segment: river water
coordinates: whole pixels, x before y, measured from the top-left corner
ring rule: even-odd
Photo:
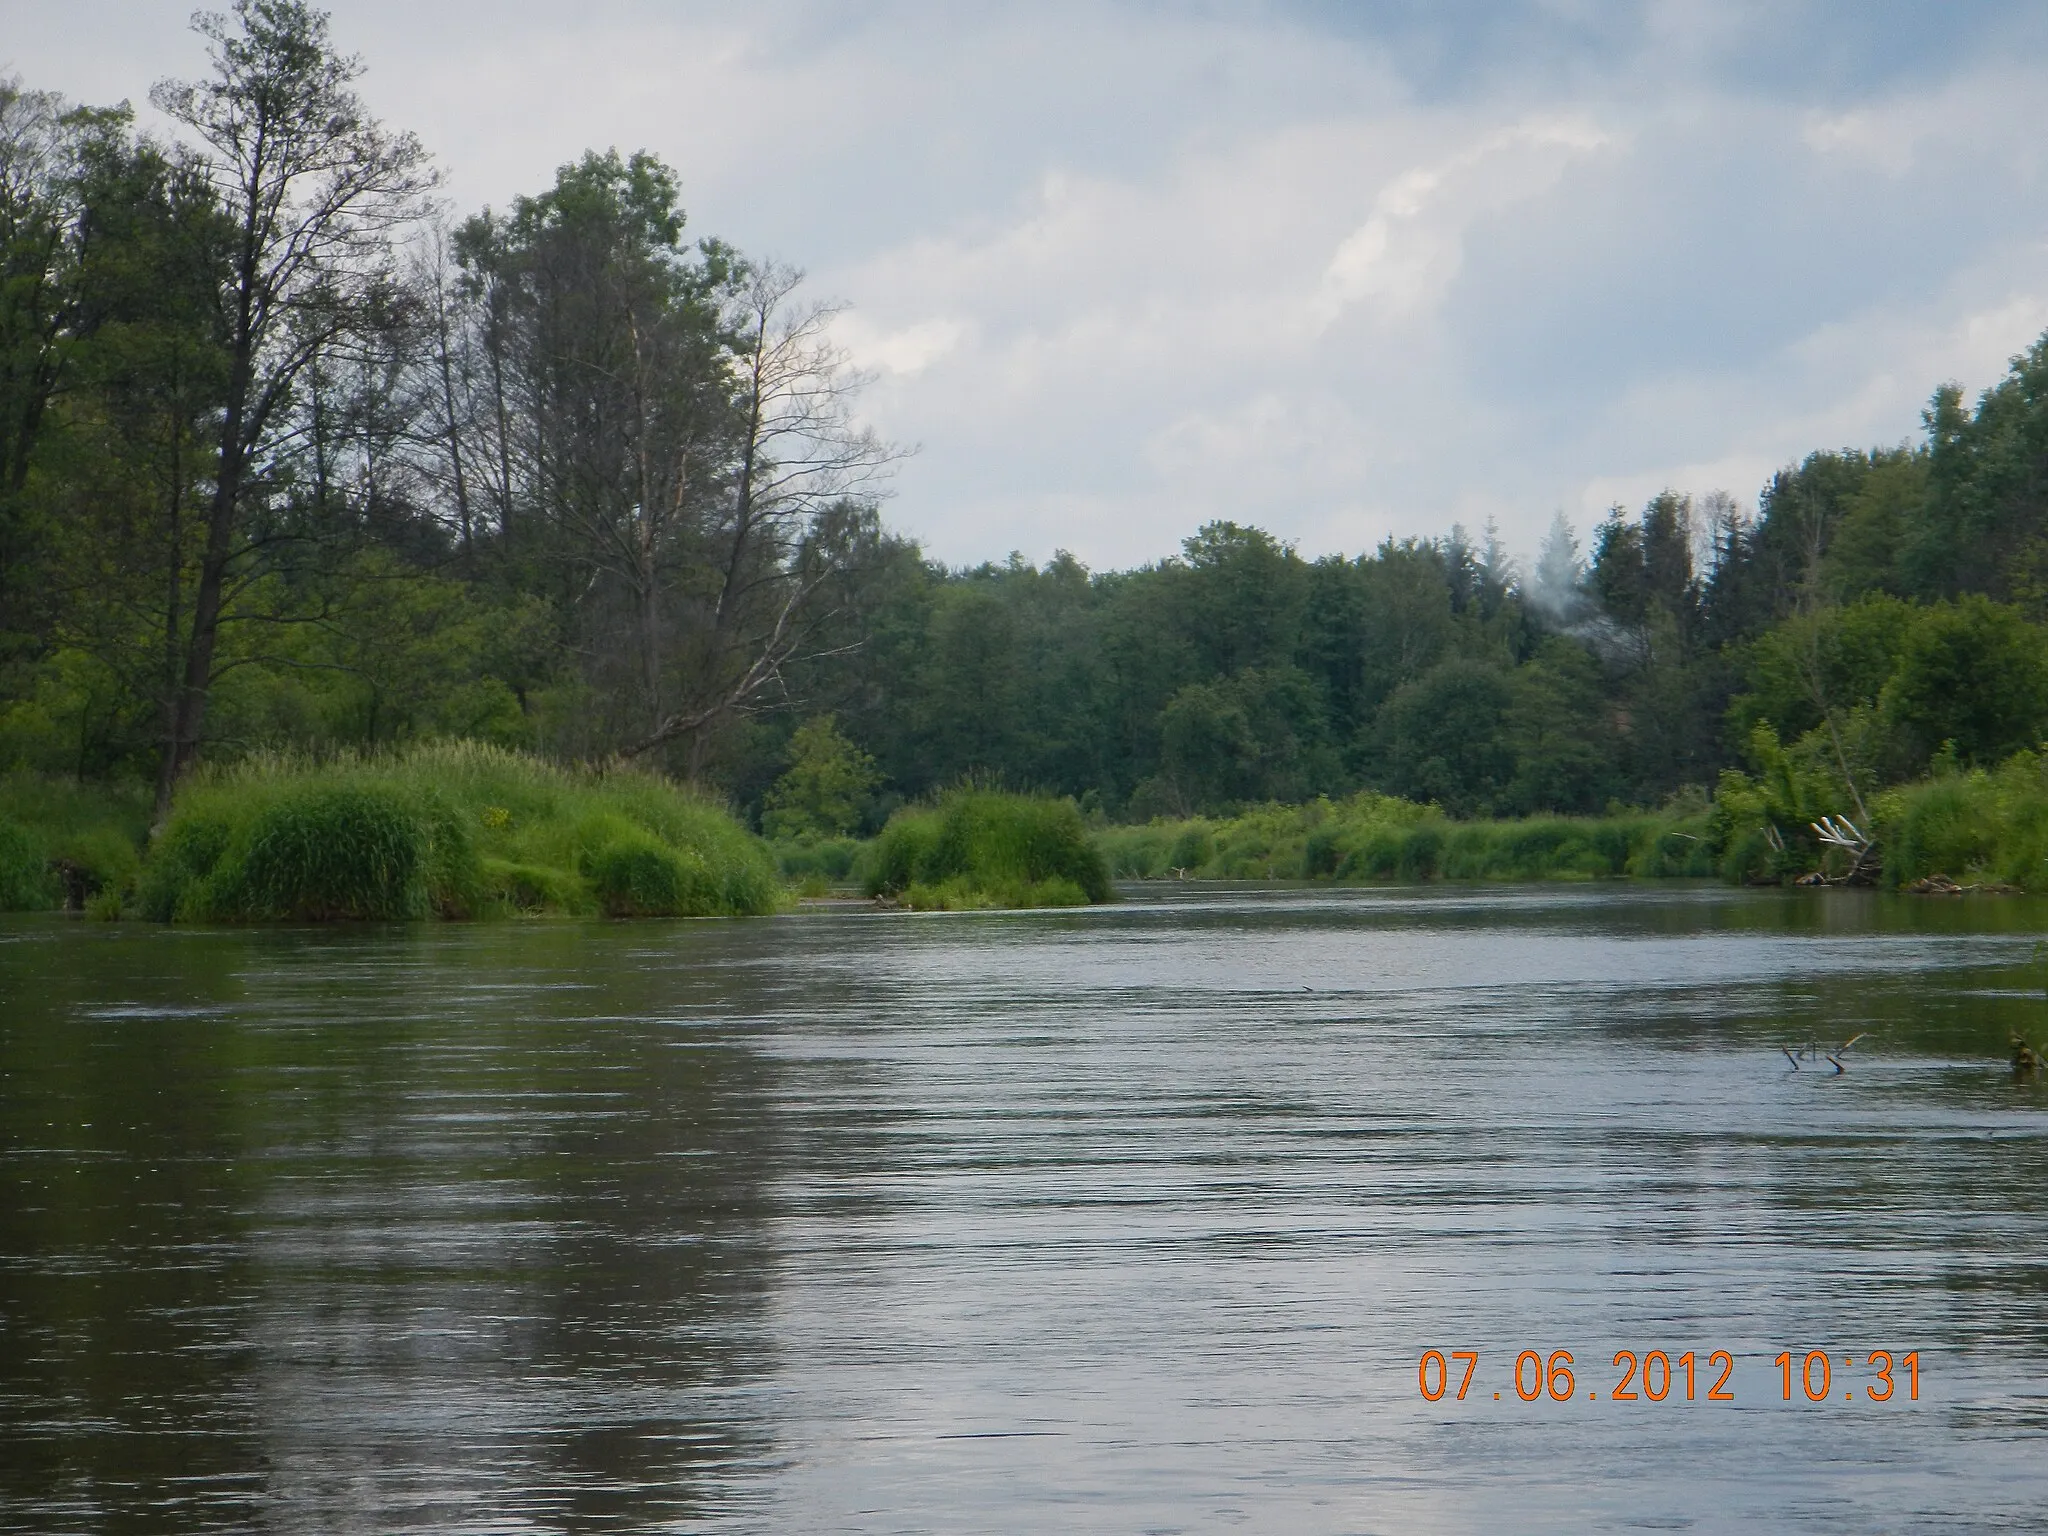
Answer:
[[[1402,1532],[2042,1529],[2048,1503],[2048,1087],[2014,1080],[2007,1034],[2048,1035],[2034,902],[1635,886],[1343,891],[1136,889],[1115,909],[1029,915],[805,912],[763,921],[219,932],[12,919],[0,926],[0,1528],[25,1531]],[[1779,1049],[1863,1033],[1841,1073]]]

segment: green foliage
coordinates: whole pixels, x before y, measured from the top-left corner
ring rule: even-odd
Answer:
[[[427,915],[429,833],[417,806],[388,786],[315,783],[287,790],[248,821],[240,846],[230,843],[227,857],[217,863],[197,904],[205,916],[227,920],[296,921],[417,919]]]
[[[776,840],[842,836],[856,829],[878,779],[873,759],[838,732],[831,714],[808,720],[791,738],[788,770],[765,795],[762,822],[764,834]]]
[[[2043,463],[2048,463],[2048,333],[2012,361],[2007,376],[1982,394],[1972,412],[1953,384],[1938,390],[1927,412],[1928,492],[1901,539],[1900,565],[1911,590],[1927,598],[1978,592],[1994,599],[2022,603],[2039,613],[2048,597],[2048,503],[2041,495]]]
[[[1517,762],[1505,729],[1512,698],[1511,682],[1504,670],[1475,659],[1452,658],[1395,691],[1380,712],[1369,751],[1380,768],[1374,777],[1391,793],[1413,800],[1436,803],[1455,816],[1493,810],[1516,775]]]
[[[184,790],[143,874],[140,909],[157,920],[268,921],[450,917],[545,911],[636,916],[740,915],[773,911],[781,896],[768,850],[717,807],[651,774],[581,774],[495,747],[467,743],[428,746],[384,757],[343,757],[324,763],[272,757],[202,776]]]
[[[855,865],[864,845],[853,838],[832,838],[794,842],[776,843],[773,847],[783,878],[793,883],[813,883],[822,889],[834,884],[847,883],[852,877]]]
[[[1703,801],[1664,813],[1598,818],[1543,817],[1502,821],[1449,821],[1434,807],[1365,793],[1342,802],[1321,800],[1297,807],[1268,807],[1222,821],[1107,829],[1097,838],[1118,874],[1129,878],[1326,879],[1342,882],[1384,882],[1441,879],[1574,879],[1713,875],[1713,819]],[[1200,847],[1210,854],[1198,862],[1173,860]]]
[[[2048,764],[2035,752],[2020,752],[1995,768],[1943,773],[1886,793],[1875,808],[1878,834],[1886,850],[1884,878],[1888,885],[1902,885],[1937,874],[1965,883],[1992,881],[2037,892],[2048,891]]]
[[[1949,741],[1966,763],[1990,763],[2039,742],[2048,731],[2048,634],[2026,621],[2016,609],[1970,595],[1953,603],[1939,602],[1917,615],[1881,700],[1885,713],[1912,745],[1913,755],[1922,761]]]
[[[147,802],[139,787],[80,784],[74,780],[17,772],[0,778],[0,881],[0,910],[37,910],[55,907],[79,896],[89,899],[105,890],[121,894],[131,887],[140,864],[140,849],[146,826]]]
[[[1145,567],[1092,573],[1068,553],[947,570],[843,493],[873,461],[812,331],[826,316],[789,307],[788,274],[686,234],[677,176],[647,153],[572,158],[544,190],[468,219],[404,305],[388,304],[380,260],[270,264],[294,228],[308,162],[265,154],[260,187],[151,143],[125,109],[89,110],[7,83],[0,104],[16,165],[0,258],[0,770],[108,784],[149,777],[169,735],[176,765],[256,751],[332,753],[463,737],[565,758],[647,746],[646,759],[729,795],[775,839],[790,880],[846,879],[849,834],[968,778],[1078,799],[1100,821],[1174,819],[1107,836],[1116,868],[1327,878],[1695,866],[1686,835],[1586,831],[1610,804],[1658,805],[1718,783],[1713,857],[1736,879],[1783,879],[1822,861],[1807,824],[1917,781],[1943,756],[1985,771],[2048,738],[2048,335],[1976,399],[1935,391],[1922,444],[1815,452],[1773,474],[1751,516],[1729,498],[1663,491],[1606,519],[1583,566],[1567,522],[1524,582],[1494,537],[1459,530],[1311,560],[1268,531],[1218,518]],[[647,790],[541,789],[502,769],[491,800],[360,764],[420,828],[418,879],[436,911],[752,910],[773,872],[764,856]],[[371,123],[322,16],[293,1],[202,24],[216,67],[207,87],[164,86],[158,105],[220,149],[253,130],[243,107],[289,77],[309,90],[263,130],[364,172],[348,188],[372,245],[420,189],[420,147]],[[311,912],[321,901],[289,890],[294,859],[349,912],[413,910],[412,876],[324,868],[309,838],[342,801],[280,805],[257,866],[265,889],[241,886],[262,769],[219,848],[198,795],[144,880],[157,911],[204,901]],[[78,825],[0,804],[34,844],[10,900],[134,891],[140,827]],[[838,422],[823,454],[767,452],[745,422]],[[1354,811],[1369,792],[1522,828],[1486,837],[1419,814]],[[755,708],[765,687],[786,688],[787,714]],[[285,324],[305,301],[327,318],[311,329]],[[278,303],[239,301],[282,273]],[[888,856],[923,858],[906,829]]]
[[[27,829],[11,821],[0,819],[0,911],[40,910],[55,906],[60,896],[58,885],[43,853],[40,840]]]
[[[1072,802],[963,787],[946,795],[935,806],[899,812],[884,829],[867,856],[864,884],[870,895],[893,895],[912,907],[1053,906],[1107,902],[1114,898],[1108,867]]]

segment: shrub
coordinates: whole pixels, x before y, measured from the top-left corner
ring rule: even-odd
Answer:
[[[863,846],[854,838],[838,838],[810,839],[773,843],[771,847],[783,878],[790,881],[814,882],[822,889],[833,883],[848,882]]]
[[[867,863],[864,882],[870,894],[895,894],[914,906],[1018,906],[1077,905],[1114,899],[1107,865],[1073,802],[964,788],[946,795],[935,807],[898,813],[878,838]]]
[[[702,916],[717,911],[716,892],[702,861],[670,847],[649,833],[632,830],[605,842],[584,860],[583,870],[606,915],[617,917],[648,916]]]
[[[0,833],[0,909],[48,909],[80,896],[89,899],[104,889],[128,890],[136,873],[148,812],[148,796],[140,785],[95,785],[16,772],[0,778],[0,828],[12,828]]]

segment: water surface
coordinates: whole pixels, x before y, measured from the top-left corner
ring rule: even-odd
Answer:
[[[13,919],[0,928],[0,1525],[26,1531],[1318,1531],[2039,1529],[2048,1488],[2047,1088],[2015,1083],[2002,1060],[2009,1031],[2048,1035],[2033,952],[2041,905],[1664,887],[1385,890],[1137,892],[1115,910],[1017,915],[810,913],[763,921],[215,932]],[[1697,1354],[1697,1400],[1610,1402],[1618,1349]],[[1574,1353],[1572,1400],[1521,1402],[1510,1376],[1520,1350]],[[1466,1401],[1422,1399],[1416,1363],[1427,1348],[1480,1354]],[[1869,1352],[1919,1353],[1919,1401],[1870,1402]],[[1782,1401],[1781,1350],[1830,1356],[1827,1399]],[[1863,1032],[1843,1076],[1778,1049]],[[1732,1354],[1734,1403],[1704,1402],[1713,1350]]]

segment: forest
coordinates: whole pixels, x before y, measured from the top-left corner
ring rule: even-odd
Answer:
[[[1465,819],[1719,812],[1750,821],[1788,874],[1831,815],[1867,828],[1900,787],[1950,779],[2043,801],[2034,757],[2048,733],[2048,335],[1977,399],[1936,387],[1918,442],[1816,450],[1762,486],[1753,511],[1723,493],[1614,508],[1583,549],[1561,513],[1535,560],[1518,564],[1490,529],[1312,558],[1257,527],[1219,519],[1141,569],[1092,572],[1067,553],[948,569],[881,516],[902,451],[862,424],[859,375],[833,340],[837,308],[790,270],[688,230],[676,173],[653,155],[594,149],[503,209],[447,209],[426,147],[369,115],[325,15],[294,0],[248,0],[199,24],[210,68],[150,93],[175,137],[141,132],[130,106],[80,106],[20,81],[0,82],[0,768],[23,821],[65,784],[127,795],[159,829],[195,772],[293,753],[314,761],[455,741],[688,784],[784,844],[878,834],[894,813],[961,784],[1070,797],[1097,829],[1379,796]]]

